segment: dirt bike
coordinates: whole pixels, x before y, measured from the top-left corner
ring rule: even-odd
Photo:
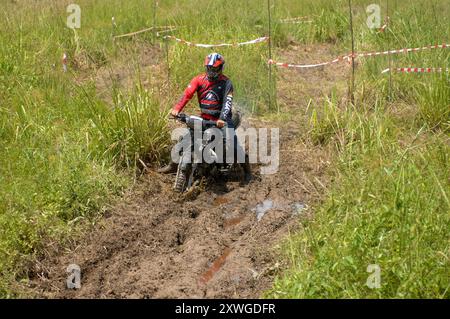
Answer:
[[[200,181],[204,177],[211,177],[226,176],[233,172],[233,169],[241,164],[227,163],[223,160],[219,162],[219,157],[215,151],[210,148],[207,150],[205,149],[208,144],[213,141],[213,135],[208,133],[208,129],[213,128],[217,128],[216,122],[203,119],[197,116],[191,116],[181,113],[174,118],[184,124],[192,131],[196,127],[202,127],[202,133],[201,140],[196,141],[192,138],[192,147],[190,157],[190,161],[187,162],[188,156],[181,155],[178,164],[177,172],[173,188],[177,192],[182,193],[189,190],[193,186],[196,181]],[[208,163],[202,160],[198,162],[195,159],[195,154],[199,154],[203,155],[205,151],[209,151],[209,156],[215,160],[211,163]],[[237,111],[233,115],[232,122],[236,130],[239,125],[241,117]],[[194,147],[199,147],[196,153]]]

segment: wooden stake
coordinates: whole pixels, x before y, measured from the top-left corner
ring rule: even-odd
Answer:
[[[156,38],[156,16],[157,4],[157,0],[153,0],[153,27],[152,44],[155,44]]]
[[[389,92],[388,101],[391,102],[392,100],[392,72],[389,72]],[[386,23],[388,23],[390,24],[389,0],[387,0],[387,12]],[[391,54],[388,55],[389,63],[389,67],[392,71],[392,58]],[[390,25],[389,26],[388,25],[386,29],[387,31],[389,27],[390,29]],[[390,47],[390,42],[388,39],[388,44]],[[388,49],[389,51],[389,48]]]
[[[268,30],[269,34],[268,45],[268,52],[269,58],[271,61],[272,57],[272,29],[271,4],[271,0],[267,0],[268,18]],[[273,65],[269,64],[268,78],[269,82],[269,109],[272,109],[272,95],[274,87],[273,88],[272,70],[272,66]],[[276,101],[276,96],[275,99],[275,104],[277,104]],[[277,109],[279,113],[279,109],[277,105]]]
[[[169,91],[170,91],[170,71],[169,54],[169,46],[167,37],[164,41],[165,45],[166,56],[167,72],[167,83]]]
[[[351,102],[354,106],[355,100],[354,92],[355,86],[355,59],[354,61],[355,55],[354,37],[353,24],[352,5],[352,1],[348,0],[349,7],[350,23],[350,27],[352,42],[352,71],[351,86],[350,91],[351,89],[350,96]]]

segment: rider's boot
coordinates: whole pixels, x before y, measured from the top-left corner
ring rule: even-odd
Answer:
[[[249,161],[249,158],[247,154],[245,156],[245,162],[243,164],[243,168],[245,175],[245,181],[248,182],[252,179],[251,168]]]
[[[157,172],[160,173],[165,174],[169,174],[176,173],[177,169],[177,164],[171,161],[169,161],[171,162],[167,165],[163,167],[158,169]]]

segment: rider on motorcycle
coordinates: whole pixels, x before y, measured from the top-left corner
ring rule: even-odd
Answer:
[[[223,74],[223,69],[225,62],[223,56],[217,53],[211,53],[205,59],[204,65],[207,72],[193,78],[179,101],[173,108],[171,112],[172,116],[176,117],[193,97],[196,92],[201,112],[201,117],[206,120],[215,121],[218,128],[225,132],[225,128],[234,128],[232,117],[233,87],[231,80]],[[162,173],[171,173],[175,172],[178,164],[171,161],[167,166],[158,171]],[[248,162],[248,157],[246,156],[246,160],[243,166],[246,175],[246,179],[250,179],[250,166]],[[226,138],[233,138],[235,157],[239,147],[235,133],[234,136],[226,136]]]

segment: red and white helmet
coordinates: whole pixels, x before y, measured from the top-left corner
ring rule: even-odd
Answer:
[[[223,56],[218,53],[210,53],[205,59],[204,65],[206,66],[210,66],[215,68],[219,67],[223,67],[223,66],[225,63]]]
[[[210,53],[206,58],[204,64],[206,68],[206,72],[209,80],[212,81],[216,81],[219,77],[222,72],[225,62],[223,56],[217,53]]]

